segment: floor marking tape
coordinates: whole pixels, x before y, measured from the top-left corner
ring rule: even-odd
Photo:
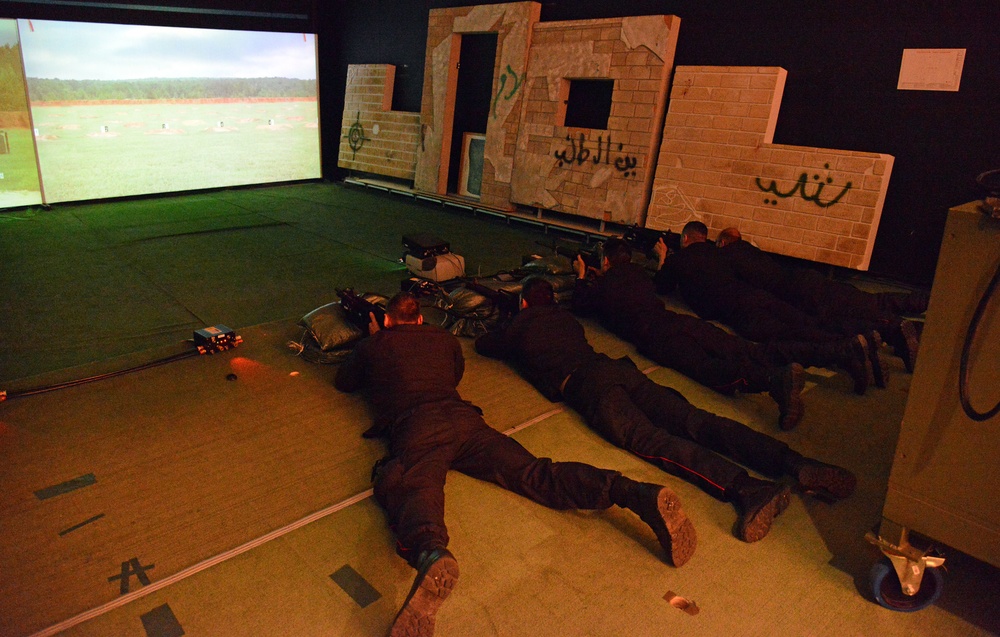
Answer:
[[[105,514],[101,513],[68,528],[63,530],[58,533],[61,537],[84,526],[91,523],[104,517]]]
[[[346,564],[329,576],[332,580],[363,609],[383,596],[362,576],[350,566]]]
[[[179,637],[184,636],[185,632],[174,614],[168,604],[163,604],[140,616],[147,637]]]
[[[90,485],[96,484],[96,476],[92,473],[72,479],[68,481],[33,492],[39,500],[43,500],[58,496]]]

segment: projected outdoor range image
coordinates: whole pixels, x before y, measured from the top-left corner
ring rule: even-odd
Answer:
[[[41,203],[41,197],[35,148],[32,138],[21,60],[21,54],[16,21],[9,19],[0,19],[0,208],[36,205]]]
[[[45,202],[50,203],[319,178],[320,168],[315,38],[312,34],[236,31],[44,21],[18,19],[29,98]]]

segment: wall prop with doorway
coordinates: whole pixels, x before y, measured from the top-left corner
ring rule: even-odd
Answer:
[[[493,97],[486,127],[482,179],[480,185],[480,204],[506,210],[512,209],[510,187],[516,137],[519,127],[522,90],[532,27],[539,19],[540,4],[536,2],[517,2],[503,4],[431,10],[428,30],[424,84],[421,108],[422,132],[417,157],[415,189],[438,194],[446,194],[449,169],[461,39],[462,34],[498,33],[493,80]]]

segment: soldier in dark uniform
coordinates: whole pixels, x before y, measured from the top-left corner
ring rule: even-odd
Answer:
[[[743,239],[737,228],[728,228],[719,233],[716,243],[723,258],[737,278],[753,286],[767,291],[818,319],[820,324],[840,333],[865,333],[872,345],[877,339],[868,336],[876,332],[892,346],[896,355],[903,359],[906,369],[912,373],[918,347],[918,338],[914,322],[902,318],[901,314],[920,314],[927,310],[928,295],[923,292],[898,293],[894,292],[869,293],[847,283],[828,278],[812,268],[784,265],[770,255]],[[875,381],[884,387],[885,379],[876,374]]]
[[[637,346],[639,352],[662,365],[672,368],[700,383],[724,394],[767,392],[779,406],[779,426],[785,430],[793,429],[802,418],[804,409],[800,395],[804,382],[803,366],[834,367],[846,370],[854,380],[854,392],[865,394],[872,372],[865,339],[856,337],[821,343],[786,341],[774,341],[761,344],[754,343],[697,317],[668,310],[657,295],[653,279],[641,265],[633,263],[631,248],[619,238],[605,241],[603,269],[595,279],[587,278],[587,268],[582,259],[576,261],[577,281],[573,296],[573,310],[581,315],[596,314],[606,328]]]
[[[818,320],[765,290],[754,287],[736,277],[728,264],[720,257],[718,248],[707,240],[707,228],[702,222],[692,221],[685,225],[681,234],[681,250],[664,256],[655,277],[657,291],[664,295],[678,289],[682,298],[701,317],[708,320],[717,320],[731,327],[740,335],[752,341],[763,342],[784,340],[814,342],[834,342],[844,337],[821,327]]]
[[[766,536],[774,518],[788,506],[789,488],[781,483],[751,477],[741,464],[772,478],[790,474],[806,492],[820,492],[834,500],[852,494],[856,480],[849,471],[802,456],[788,445],[738,422],[694,407],[678,391],[651,381],[628,358],[612,359],[595,351],[587,341],[583,327],[570,312],[554,304],[553,286],[543,278],[527,277],[522,288],[521,310],[506,328],[483,335],[476,340],[476,351],[484,355],[512,362],[522,375],[552,401],[564,400],[580,413],[592,428],[614,444],[695,485],[715,497],[735,504],[740,516],[734,533],[743,541],[754,542]]]
[[[375,424],[363,435],[388,438],[389,455],[376,466],[374,492],[397,538],[397,552],[418,571],[410,592],[393,625],[392,636],[432,635],[437,610],[455,585],[459,572],[457,562],[447,548],[449,538],[444,521],[444,488],[446,473],[451,469],[498,485],[551,508],[604,510],[615,504],[636,512],[653,530],[674,566],[680,566],[693,555],[697,536],[676,495],[667,487],[634,481],[618,473],[575,462],[558,462],[534,456],[517,442],[486,425],[478,408],[461,398],[456,388],[464,373],[464,358],[457,337],[436,326],[423,324],[418,300],[406,291],[388,301],[384,329],[380,329],[372,315],[371,336],[359,343],[337,372],[335,384],[340,391],[367,389]]]

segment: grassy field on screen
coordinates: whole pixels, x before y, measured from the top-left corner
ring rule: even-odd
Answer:
[[[46,197],[49,202],[83,200],[316,178],[321,177],[317,107],[315,100],[294,101],[241,101],[198,103],[85,104],[62,106],[32,106],[35,132]]]

